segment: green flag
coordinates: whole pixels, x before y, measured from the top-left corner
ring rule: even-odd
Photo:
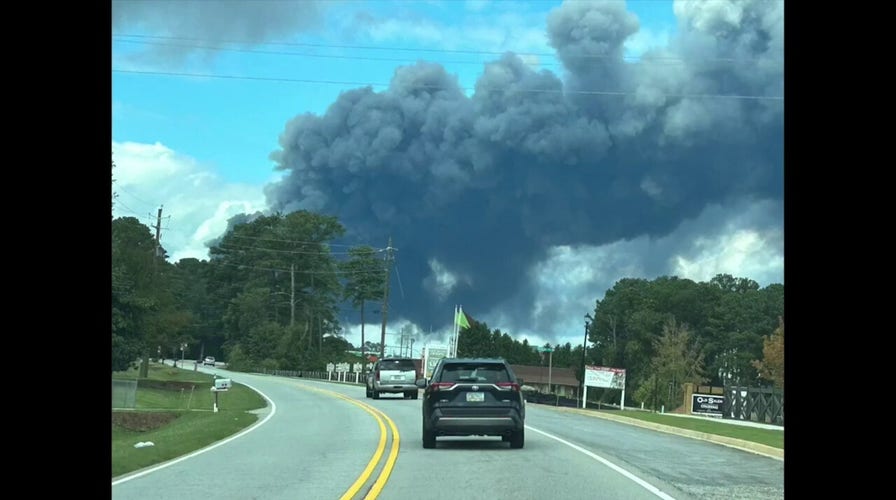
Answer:
[[[459,309],[456,316],[456,321],[460,328],[470,328],[471,324],[471,319],[466,313]]]

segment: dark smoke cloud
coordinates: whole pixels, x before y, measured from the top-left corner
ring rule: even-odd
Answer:
[[[247,224],[252,222],[260,217],[264,216],[265,214],[261,212],[256,212],[252,214],[247,214],[243,213],[234,215],[227,220],[227,226],[223,233],[219,236],[208,240],[204,242],[205,246],[209,248],[219,245],[227,235],[233,231],[235,227],[243,224]]]
[[[310,209],[338,216],[358,242],[385,242],[390,235],[398,250],[398,266],[405,291],[433,283],[431,258],[461,277],[448,295],[408,293],[391,313],[427,324],[458,302],[484,312],[510,296],[529,297],[527,271],[555,245],[598,245],[641,236],[662,237],[709,206],[746,198],[780,200],[783,195],[783,101],[725,98],[720,95],[783,96],[783,2],[757,0],[746,2],[684,2],[676,7],[680,20],[680,34],[666,50],[649,53],[638,64],[623,61],[623,43],[638,30],[637,19],[626,11],[623,2],[569,2],[559,6],[547,19],[548,38],[564,64],[565,74],[533,70],[511,53],[486,65],[471,98],[440,65],[424,62],[397,69],[388,89],[379,93],[364,87],[343,93],[323,115],[302,114],[287,124],[273,158],[286,175],[265,190],[272,210]],[[592,92],[629,92],[625,97]]]
[[[154,1],[112,0],[112,18],[113,34],[136,34],[151,33],[162,36],[186,38],[208,42],[242,42],[243,47],[273,41],[282,41],[298,32],[313,29],[319,24],[326,9],[336,3],[335,1],[311,0],[298,2],[274,0],[235,1],[227,0],[179,1]],[[154,40],[152,45],[147,45],[134,56],[134,61],[154,63],[170,62],[183,62],[189,55],[197,54],[210,58],[218,53],[200,48],[188,41],[164,41]]]

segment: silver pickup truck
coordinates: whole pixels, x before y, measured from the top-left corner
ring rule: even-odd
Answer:
[[[377,361],[367,375],[366,386],[366,397],[375,399],[379,399],[381,393],[402,393],[405,398],[417,399],[419,393],[415,382],[418,377],[417,368],[412,358],[384,358]]]

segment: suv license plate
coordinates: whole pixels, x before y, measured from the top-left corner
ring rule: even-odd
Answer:
[[[483,402],[484,400],[484,393],[478,392],[470,392],[466,393],[466,401],[469,402]]]

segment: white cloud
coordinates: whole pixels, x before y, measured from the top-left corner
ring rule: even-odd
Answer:
[[[372,24],[368,30],[368,34],[374,41],[395,40],[403,40],[410,39],[428,44],[441,42],[444,38],[439,32],[436,25],[426,20],[417,20],[410,22],[397,19],[386,19]]]
[[[470,11],[477,12],[482,10],[490,4],[489,0],[466,0],[465,4],[465,8]]]
[[[155,216],[159,207],[162,207],[161,241],[172,262],[189,257],[208,259],[208,254],[205,242],[222,234],[230,217],[240,213],[250,213],[266,209],[262,186],[230,183],[223,180],[210,168],[185,155],[181,155],[161,143],[150,144],[112,141],[112,148],[115,165],[113,191],[117,196],[113,216],[134,216],[150,227],[156,224]]]
[[[522,310],[523,297],[510,299],[509,303],[476,317],[488,323],[490,328],[509,332],[518,342],[527,337],[530,344],[554,343],[580,345],[584,336],[584,314],[593,312],[595,304],[619,280],[625,278],[641,278],[651,280],[664,275],[704,282],[721,273],[752,279],[762,286],[783,282],[783,212],[780,203],[744,201],[731,207],[710,207],[693,220],[687,221],[665,237],[653,239],[646,237],[618,241],[600,246],[558,246],[551,249],[546,258],[531,267],[529,273],[534,296],[528,315],[506,312]]]
[[[640,237],[601,245],[555,246],[544,259],[530,267],[529,274],[534,296],[513,297],[489,311],[468,311],[474,318],[511,335],[517,342],[527,338],[530,345],[561,344],[581,345],[584,338],[585,314],[593,312],[595,304],[619,279],[640,278],[651,280],[664,275],[704,282],[721,273],[752,279],[762,286],[783,282],[783,212],[779,202],[746,200],[729,207],[710,206],[695,218],[682,224],[671,233],[661,238]],[[415,353],[419,354],[419,347],[426,342],[447,343],[451,333],[450,326],[429,334],[429,325],[413,325],[416,329]],[[456,286],[459,278],[434,260],[431,264],[433,283],[439,281],[446,287]],[[405,320],[398,318],[388,325],[387,345],[398,344],[397,333],[409,323]],[[367,326],[367,338],[379,342],[381,324]],[[352,325],[350,341],[357,345],[360,341],[360,328]]]
[[[716,275],[722,273],[740,277],[783,275],[783,258],[775,242],[782,238],[781,230],[762,231],[743,229],[730,234],[718,235],[712,238],[702,238],[694,242],[694,250],[697,254],[690,257],[679,255],[674,258],[674,274],[697,281],[707,281]]]
[[[644,191],[650,196],[655,199],[659,198],[662,192],[662,187],[658,183],[648,176],[643,178],[640,186],[643,191]]]
[[[434,330],[430,333],[429,329],[410,322],[402,317],[387,322],[385,341],[387,354],[392,353],[406,355],[412,353],[414,357],[420,357],[422,347],[426,345],[447,345],[451,333],[450,328],[439,330]],[[342,337],[356,347],[361,347],[361,324],[344,319]],[[383,331],[381,322],[371,323],[365,320],[364,333],[365,342],[380,343]],[[407,335],[402,349],[402,334]],[[379,318],[378,314],[373,316]],[[370,318],[369,314],[366,319]]]
[[[503,13],[499,14],[474,12],[467,16],[461,24],[447,24],[436,19],[418,16],[403,18],[380,18],[369,15],[358,16],[353,22],[351,29],[356,35],[379,42],[414,42],[433,49],[492,51],[512,50],[521,53],[554,53],[548,42],[540,17],[529,17],[514,13]],[[446,59],[471,61],[470,56],[456,55]],[[488,55],[485,59],[492,60],[497,55]]]
[[[627,39],[624,44],[626,58],[636,59],[650,50],[667,48],[671,35],[669,30],[656,31],[646,28],[642,25],[639,30]]]
[[[472,284],[472,279],[468,276],[458,274],[450,270],[437,259],[433,258],[428,261],[431,273],[424,279],[423,286],[440,299],[442,300],[450,294],[451,292],[459,283]]]
[[[674,0],[673,10],[677,18],[684,20],[700,30],[718,32],[722,32],[724,27],[740,25],[747,8],[745,2],[718,1],[714,2],[696,2],[684,0]]]

